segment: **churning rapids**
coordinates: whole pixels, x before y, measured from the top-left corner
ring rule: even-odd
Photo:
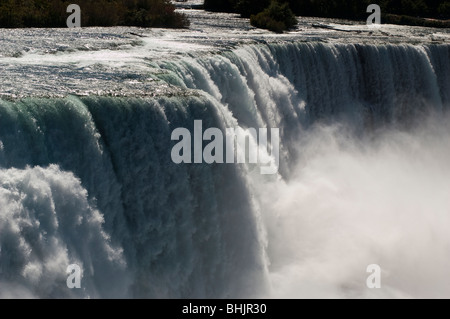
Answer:
[[[192,22],[190,30],[140,29],[136,28],[36,29],[0,30],[0,297],[149,298],[230,298],[253,297],[284,298],[357,298],[450,297],[450,54],[450,31],[386,25],[378,29],[344,21],[302,18],[296,31],[280,35],[254,29],[234,15],[185,10]],[[280,169],[277,175],[260,175],[256,165],[234,164],[174,164],[171,160],[171,132],[177,127],[193,128],[194,120],[202,120],[204,127],[280,128]],[[83,271],[81,289],[68,289],[66,268],[71,264],[79,264]],[[368,289],[366,267],[372,263],[381,266],[381,289]]]

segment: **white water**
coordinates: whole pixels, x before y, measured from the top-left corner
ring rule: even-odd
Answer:
[[[121,249],[110,245],[108,236],[102,228],[103,217],[89,202],[87,193],[73,174],[62,172],[56,165],[47,168],[5,169],[0,170],[0,197],[1,215],[0,226],[1,258],[0,269],[1,281],[0,298],[22,298],[51,297],[56,298],[79,297],[107,297],[121,296],[128,276],[124,271],[125,265]],[[67,277],[65,273],[68,264],[76,263],[84,269],[83,290],[69,290],[65,285]],[[111,277],[118,279],[114,285],[108,284]]]
[[[93,52],[63,51],[56,58],[39,51],[16,58],[4,57],[0,63],[6,66],[1,93],[10,96],[31,96],[21,100],[0,102],[0,297],[305,297],[449,297],[450,259],[449,149],[450,131],[446,114],[450,104],[450,46],[443,44],[382,44],[382,36],[362,45],[343,37],[338,41],[331,35],[322,35],[332,43],[300,42],[302,31],[284,36],[284,41],[258,45],[255,41],[272,39],[272,35],[253,30],[248,38],[237,31],[220,44],[212,45],[222,33],[216,30],[208,40],[200,40],[198,21],[182,35],[168,32],[133,43],[121,32],[109,34],[90,28],[84,35],[101,39]],[[280,176],[260,176],[257,168],[240,165],[175,165],[170,161],[171,131],[178,127],[192,128],[195,119],[202,119],[205,127],[280,127],[281,136]],[[82,290],[67,289],[65,268],[74,262],[83,267]],[[376,263],[382,267],[382,289],[372,291],[365,286],[367,265]],[[41,95],[56,96],[79,92],[90,97],[36,98]],[[126,96],[120,97],[92,96],[92,92]],[[31,74],[21,82],[17,79],[26,72]],[[180,55],[176,52],[187,45],[188,51]],[[247,44],[235,46],[241,37]],[[168,57],[155,57],[169,51]]]
[[[403,133],[395,130],[382,133],[373,140],[360,141],[349,136],[342,127],[321,127],[308,134],[303,142],[299,144],[302,159],[297,165],[289,182],[281,182],[258,188],[268,230],[269,246],[268,253],[271,258],[270,277],[272,285],[271,296],[290,298],[439,298],[449,297],[450,238],[447,231],[450,224],[449,147],[450,128],[446,117],[445,121],[433,119],[412,133]],[[372,264],[379,264],[382,270],[382,289],[367,289],[366,284],[366,267]]]

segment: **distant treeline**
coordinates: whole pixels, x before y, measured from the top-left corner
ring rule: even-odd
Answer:
[[[411,22],[416,20],[403,18],[407,16],[415,18],[419,17],[423,18],[450,19],[450,1],[434,0],[330,0],[205,0],[205,10],[232,12],[239,13],[243,17],[249,17],[253,14],[257,14],[267,8],[271,3],[275,1],[279,3],[288,3],[290,8],[296,15],[335,18],[358,19],[366,19],[368,15],[366,11],[367,6],[372,3],[380,5],[383,15],[392,18],[392,15],[396,15],[402,18],[405,22]]]
[[[189,22],[186,16],[175,11],[175,7],[167,0],[74,0],[70,1],[64,0],[0,0],[0,27],[7,27],[11,28],[22,27],[66,27],[66,23],[67,17],[71,14],[66,12],[68,5],[73,3],[81,6],[81,26],[114,26],[121,25],[147,27],[157,27],[180,28],[187,27]]]

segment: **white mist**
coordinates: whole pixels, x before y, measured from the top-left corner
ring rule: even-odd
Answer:
[[[300,159],[296,167],[295,176],[287,182],[276,182],[259,188],[260,201],[268,234],[268,255],[270,262],[271,298],[437,298],[450,297],[450,125],[443,120],[429,120],[425,125],[410,132],[390,130],[372,139],[354,139],[341,128],[334,126],[320,127],[305,135],[299,146]],[[367,274],[366,269],[369,264],[378,264],[382,270],[381,289],[369,289],[366,285]]]

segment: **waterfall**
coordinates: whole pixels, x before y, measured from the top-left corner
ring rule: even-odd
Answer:
[[[427,251],[426,243],[434,243],[435,254],[426,256],[440,262],[434,275],[425,264],[418,263],[430,276],[443,273],[450,262],[447,257],[439,255],[450,242],[444,226],[449,220],[446,159],[449,133],[444,119],[450,104],[450,45],[325,44],[321,43],[291,42],[247,45],[217,54],[201,54],[150,62],[159,71],[155,76],[164,83],[182,88],[187,93],[156,97],[110,97],[102,96],[51,98],[33,97],[12,101],[0,100],[0,297],[108,297],[209,298],[277,296],[294,297],[310,294],[321,296],[366,296],[356,282],[366,274],[359,264],[384,261],[394,273],[400,265],[392,261],[404,257],[403,265],[417,260],[404,241],[415,238],[410,244],[425,245],[418,251]],[[179,126],[193,130],[195,120],[203,120],[203,127],[276,128],[280,129],[280,170],[277,176],[261,176],[251,166],[243,164],[176,164],[171,161],[171,132]],[[413,212],[420,207],[408,204],[409,197],[402,193],[379,196],[384,184],[412,189],[410,194],[432,196],[418,203],[426,205],[433,200],[436,207],[427,216]],[[401,276],[391,281],[388,296],[414,295],[417,287]],[[67,266],[76,263],[83,269],[82,290],[66,288]],[[354,260],[335,267],[326,261],[337,261],[339,253]],[[434,164],[430,175],[424,174],[421,164]],[[405,223],[407,235],[400,236],[399,222]],[[426,231],[409,220],[414,218],[428,227]],[[386,254],[376,253],[387,246],[396,248]],[[418,174],[418,180],[407,178],[412,171]],[[397,180],[387,173],[400,172]],[[407,207],[396,217],[390,214]],[[371,183],[379,175],[382,183]],[[382,227],[391,232],[383,237]],[[442,288],[442,293],[449,295],[449,288]]]

